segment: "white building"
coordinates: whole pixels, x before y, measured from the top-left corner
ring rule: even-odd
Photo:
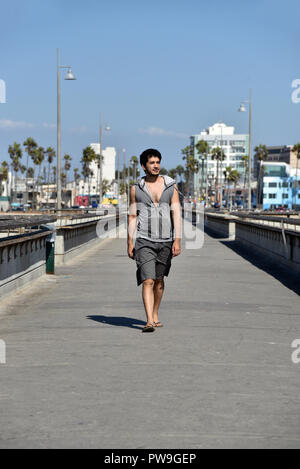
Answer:
[[[223,172],[229,165],[232,169],[236,169],[240,174],[240,180],[242,181],[245,176],[245,165],[242,160],[245,155],[248,155],[249,149],[249,134],[235,134],[235,128],[232,126],[228,126],[222,122],[218,122],[197,134],[198,135],[191,136],[191,143],[194,153],[194,158],[200,162],[199,172],[194,175],[193,191],[197,193],[202,188],[203,192],[206,187],[206,175],[209,181],[215,179],[217,174],[217,161],[211,158],[212,149],[216,147],[220,147],[226,155],[226,159],[219,165],[219,185],[224,181],[224,177]],[[208,141],[209,149],[208,159],[202,161],[199,157],[196,147],[196,144],[201,140]]]
[[[103,159],[102,168],[102,178],[107,180],[111,183],[115,178],[115,171],[116,163],[115,165],[116,155],[116,151],[114,147],[107,147],[102,150]],[[89,145],[95,152],[98,156],[100,152],[100,143],[93,143]],[[97,162],[93,161],[90,166],[91,170],[97,175]]]
[[[8,180],[6,181],[2,181],[0,191],[0,211],[7,211],[9,208],[9,197],[11,192],[12,180],[12,172],[8,171]]]
[[[76,186],[76,195],[84,196],[89,194],[95,197],[99,190],[100,176],[100,171],[98,167],[97,160],[94,160],[90,165],[90,169],[93,175],[85,180],[81,179]],[[114,147],[107,147],[101,151],[104,158],[102,165],[102,180],[107,180],[111,184],[115,179],[115,167],[116,151]],[[95,151],[96,155],[100,153],[100,143],[93,143],[89,146]]]

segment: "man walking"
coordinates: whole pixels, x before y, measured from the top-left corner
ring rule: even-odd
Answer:
[[[159,176],[161,156],[160,151],[153,149],[147,149],[140,156],[140,163],[146,175],[140,179],[138,183],[132,186],[130,193],[130,203],[128,221],[128,257],[136,260],[137,268],[137,285],[142,284],[142,296],[147,319],[147,323],[142,332],[153,332],[158,327],[163,327],[158,318],[159,308],[164,290],[164,276],[168,276],[170,270],[172,257],[178,256],[181,251],[181,207],[175,180],[167,176]],[[133,240],[136,231],[135,246]]]

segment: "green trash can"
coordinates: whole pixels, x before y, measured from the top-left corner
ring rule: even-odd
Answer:
[[[49,274],[54,274],[55,272],[55,245],[56,231],[53,232],[46,237],[46,273]],[[55,225],[43,225],[46,226],[48,230],[49,229],[55,230],[56,229]]]
[[[55,242],[52,240],[47,240],[46,238],[46,273],[49,274],[54,274],[55,272],[55,252],[54,254],[55,248]]]

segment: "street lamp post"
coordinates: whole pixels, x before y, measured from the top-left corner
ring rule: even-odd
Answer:
[[[126,174],[126,149],[123,148],[122,150],[123,154],[123,178],[124,188],[124,194],[127,195],[127,191]]]
[[[221,151],[220,170],[220,196],[218,193],[218,199],[220,199],[220,207],[222,210],[223,204],[223,140],[222,125],[221,127]]]
[[[205,203],[206,208],[208,205],[208,151],[206,151],[206,186]]]
[[[118,148],[118,171],[117,184],[118,190],[117,188],[118,192],[118,206],[120,206],[120,148]]]
[[[129,208],[130,194],[130,158],[128,161],[128,183],[127,202]]]
[[[103,136],[102,124],[101,113],[100,115],[100,136],[99,140],[100,146],[100,160],[99,169],[100,167],[99,176],[99,205],[102,204],[102,200],[103,178],[103,171],[102,152],[102,134]],[[106,131],[110,131],[111,130],[110,126],[106,125],[104,130]]]
[[[252,135],[252,90],[250,87],[249,94],[249,101],[244,101],[240,104],[240,108],[237,110],[240,112],[246,112],[246,109],[243,103],[248,103],[249,105],[249,144],[248,165],[248,210],[251,210],[252,206],[251,182],[251,175],[252,161],[251,157]]]
[[[62,66],[59,64],[60,60],[60,51],[61,50],[57,49],[57,210],[61,210],[61,102],[60,79],[60,69],[64,68],[69,70],[68,71],[65,77],[65,80],[74,80],[76,79],[73,74],[70,66]]]

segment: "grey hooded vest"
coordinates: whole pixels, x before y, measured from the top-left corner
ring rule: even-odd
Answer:
[[[168,176],[162,176],[164,179],[164,188],[159,202],[156,207],[153,201],[150,193],[145,182],[145,175],[135,185],[137,209],[137,230],[136,237],[146,239],[157,242],[166,242],[174,240],[174,234],[173,223],[171,215],[171,201],[174,191],[174,186],[176,181]]]

